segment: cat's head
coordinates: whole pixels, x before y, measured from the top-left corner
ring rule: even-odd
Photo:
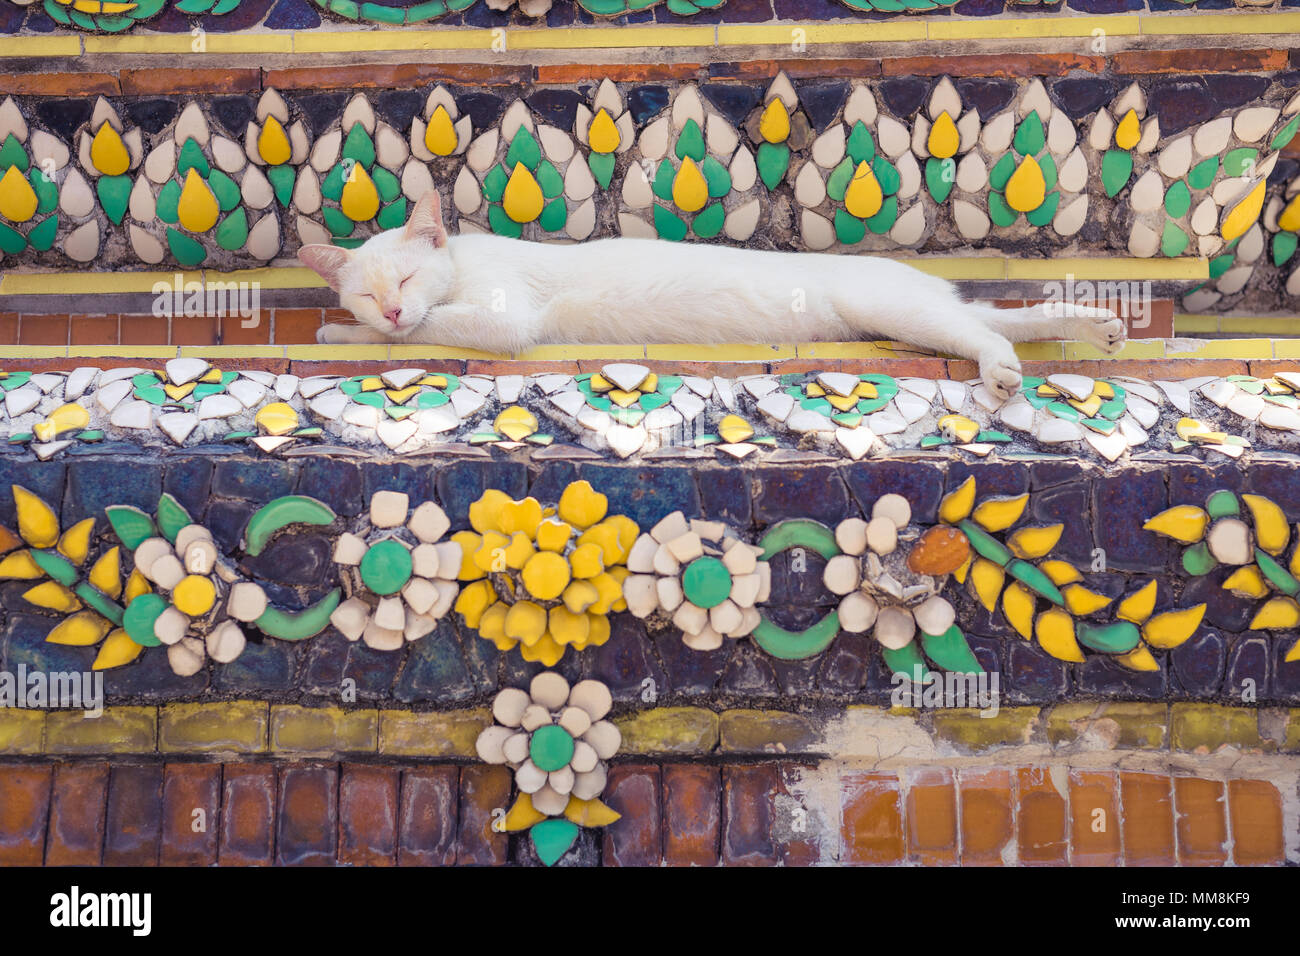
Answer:
[[[403,338],[422,322],[431,308],[448,300],[454,272],[447,248],[448,238],[441,211],[441,199],[436,189],[430,189],[415,205],[406,224],[377,234],[353,251],[326,244],[305,245],[298,250],[299,260],[318,273],[339,296],[341,306],[350,310],[358,320],[393,338]]]

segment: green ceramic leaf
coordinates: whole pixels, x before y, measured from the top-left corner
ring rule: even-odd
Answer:
[[[703,161],[706,151],[704,137],[700,128],[694,119],[688,119],[678,136],[674,154],[679,159],[691,158],[697,165]]]
[[[222,221],[217,227],[214,233],[214,237],[219,247],[228,251],[234,251],[240,249],[246,242],[249,230],[245,210],[241,207]]]
[[[0,252],[15,255],[27,248],[27,241],[24,236],[4,223],[0,223]]]
[[[168,227],[166,233],[169,247],[175,259],[183,266],[196,266],[204,262],[208,254],[201,243],[172,227]]]
[[[579,827],[570,821],[559,818],[551,818],[536,824],[528,830],[532,845],[539,858],[547,866],[551,866],[561,858],[575,843],[579,833]]]
[[[45,214],[54,210],[58,201],[58,185],[51,179],[47,178],[42,170],[33,167],[28,177],[33,190],[37,197],[38,203],[36,210],[36,214]]]
[[[252,557],[260,554],[274,533],[292,524],[308,524],[320,526],[332,524],[336,516],[331,508],[316,499],[300,495],[280,496],[267,503],[251,516],[244,533],[245,552]]]
[[[1242,147],[1229,151],[1223,158],[1223,168],[1226,176],[1237,177],[1245,176],[1250,171],[1258,157],[1258,149]]]
[[[822,653],[839,633],[839,619],[836,611],[831,611],[815,624],[799,632],[787,631],[769,620],[765,614],[761,616],[760,622],[751,634],[751,638],[768,654],[782,660],[802,660]]]
[[[549,160],[542,160],[539,165],[536,176],[537,181],[542,190],[543,195],[547,200],[556,198],[564,191],[564,179]]]
[[[1004,192],[1011,175],[1015,172],[1016,163],[1013,153],[1005,153],[989,172],[989,185],[998,192]]]
[[[917,641],[914,640],[900,649],[882,648],[882,656],[886,665],[895,675],[899,675],[915,683],[924,683],[927,674],[931,673],[922,656]]]
[[[1217,566],[1217,562],[1210,553],[1207,545],[1203,541],[1195,544],[1184,550],[1182,557],[1183,568],[1191,575],[1200,576],[1207,574]]]
[[[732,181],[728,171],[718,160],[711,156],[706,156],[701,168],[708,187],[708,196],[715,199],[725,197],[732,187]]]
[[[564,198],[557,198],[546,204],[538,220],[539,225],[547,232],[556,232],[564,228],[567,218],[567,207]]]
[[[505,188],[508,182],[509,176],[500,164],[496,164],[484,178],[483,191],[485,198],[491,203],[501,203]]]
[[[700,212],[693,220],[691,224],[692,231],[700,238],[711,239],[717,236],[722,230],[725,220],[725,210],[722,203],[713,203]]]
[[[951,158],[939,160],[931,156],[926,162],[924,172],[927,188],[935,202],[940,203],[944,202],[952,190],[955,180],[956,162]]]
[[[897,193],[901,185],[901,175],[893,164],[884,155],[878,155],[872,162],[872,170],[880,186],[882,195],[888,197]]]
[[[656,204],[653,208],[653,219],[656,230],[659,237],[671,241],[681,241],[687,235],[687,225],[683,220],[667,209]]]
[[[1295,232],[1280,232],[1274,235],[1272,243],[1272,258],[1274,265],[1280,266],[1289,261],[1296,251],[1298,238]]]
[[[1191,207],[1191,194],[1187,185],[1182,179],[1172,183],[1166,193],[1164,203],[1166,213],[1171,217],[1177,219],[1185,215]]]
[[[192,137],[188,137],[179,152],[177,160],[177,172],[181,182],[186,178],[189,169],[194,168],[200,176],[207,178],[210,174],[211,168],[200,146]]]
[[[179,530],[194,522],[188,512],[171,493],[164,493],[159,500],[157,508],[157,523],[167,541],[175,543]]]
[[[949,672],[981,674],[985,669],[979,663],[960,628],[955,623],[940,635],[921,634],[921,640],[925,655],[936,664]]]
[[[997,226],[1008,227],[1015,223],[1018,217],[1018,213],[1010,208],[1000,192],[989,192],[988,197],[988,209],[990,218]]]
[[[1044,226],[1050,223],[1060,202],[1061,194],[1057,192],[1051,192],[1045,198],[1042,204],[1036,209],[1026,214],[1026,218],[1029,223],[1036,226]]]
[[[666,202],[672,202],[672,184],[676,172],[669,160],[663,159],[657,169],[654,182],[652,186],[652,192],[658,198]]]
[[[1140,640],[1140,631],[1134,623],[1127,621],[1117,621],[1104,625],[1097,625],[1082,621],[1076,624],[1076,635],[1080,643],[1089,648],[1103,653],[1118,654],[1126,653],[1136,648]]]
[[[1300,129],[1300,113],[1289,121],[1274,137],[1271,141],[1269,148],[1272,150],[1280,149],[1287,145],[1295,136],[1298,129]]]
[[[120,225],[127,210],[132,184],[130,178],[125,175],[100,177],[96,184],[96,191],[102,208],[113,223]],[[161,220],[174,223],[176,219],[164,219],[161,208],[157,212]],[[178,200],[180,192],[180,187],[169,181],[168,186],[175,186]],[[167,191],[165,186],[163,192]],[[162,199],[160,194],[160,204]]]
[[[1102,161],[1101,174],[1103,186],[1107,196],[1113,198],[1127,185],[1133,169],[1133,157],[1129,151],[1120,149],[1109,149],[1103,156]]]
[[[1028,155],[1036,156],[1043,150],[1045,143],[1045,135],[1043,125],[1036,110],[1029,113],[1020,123],[1015,133],[1012,145],[1016,152],[1023,156]]]
[[[355,229],[355,224],[340,209],[330,206],[324,206],[321,210],[325,223],[333,237],[349,237]]]
[[[874,215],[865,220],[866,227],[874,234],[884,234],[892,227],[897,218],[898,212],[898,201],[896,196],[889,196],[884,199],[880,210]]]
[[[372,174],[372,179],[382,202],[387,203],[394,201],[401,193],[400,182],[394,174],[381,166],[376,166]]]
[[[828,177],[827,184],[827,194],[834,202],[842,202],[846,193],[847,187],[852,178],[855,167],[853,160],[846,156],[832,171]]]
[[[355,122],[348,133],[344,142],[342,150],[342,156],[345,160],[349,159],[360,164],[368,171],[373,165],[376,157],[374,144],[372,139],[360,122]]]
[[[320,633],[329,623],[329,618],[340,602],[341,592],[337,587],[313,606],[298,612],[286,612],[269,606],[254,622],[259,629],[269,636],[283,640],[293,641],[306,639]]]
[[[1187,176],[1187,183],[1192,189],[1202,190],[1210,186],[1219,168],[1219,160],[1218,156],[1212,156],[1200,162],[1190,170]]]
[[[239,204],[240,198],[240,188],[224,173],[215,169],[211,174],[208,181],[215,197],[222,212],[229,212]]]
[[[874,141],[868,128],[860,120],[855,122],[846,141],[846,151],[847,157],[852,163],[850,170],[862,162],[870,162],[874,157],[876,153]]]
[[[30,230],[27,236],[27,241],[35,251],[45,251],[51,248],[56,236],[58,225],[58,219],[57,215],[51,215]]]
[[[837,209],[834,218],[834,224],[837,237],[842,244],[850,245],[860,242],[866,235],[866,226],[864,221],[854,216],[843,209]]]
[[[790,150],[787,144],[776,144],[764,142],[757,148],[756,161],[760,177],[769,191],[774,190],[784,177],[789,167]]]
[[[1161,253],[1167,257],[1174,257],[1182,254],[1186,249],[1190,241],[1188,235],[1179,227],[1171,222],[1166,222],[1161,237]]]
[[[104,509],[115,534],[127,549],[133,551],[147,538],[156,536],[158,532],[151,517],[139,509],[129,506],[110,506]]]
[[[384,206],[376,216],[375,222],[380,228],[385,230],[395,228],[406,222],[408,207],[408,200],[403,196]]]
[[[588,155],[587,162],[593,176],[602,189],[608,189],[616,161],[614,153],[602,154],[593,152]],[[636,175],[634,171],[629,174]]]

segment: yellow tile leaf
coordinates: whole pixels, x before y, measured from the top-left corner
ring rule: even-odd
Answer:
[[[1149,645],[1158,649],[1169,649],[1179,646],[1194,634],[1204,616],[1206,605],[1202,604],[1192,607],[1163,613],[1152,617],[1142,625],[1142,636]]]
[[[95,671],[108,669],[129,663],[139,656],[145,648],[131,639],[123,629],[119,628],[112,631],[103,642],[92,666]]]

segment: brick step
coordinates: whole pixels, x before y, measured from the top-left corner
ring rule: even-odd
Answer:
[[[1274,783],[1259,779],[1209,779],[1187,775],[1037,766],[940,768],[916,767],[897,773],[774,760],[728,764],[614,762],[604,800],[623,816],[601,832],[586,830],[572,855],[586,865],[1003,865],[1277,865],[1286,859],[1282,798]],[[492,831],[493,811],[510,805],[510,773],[505,767],[435,764],[276,762],[134,764],[91,762],[0,764],[0,865],[498,865],[534,862],[525,840]],[[805,796],[809,776],[838,784],[838,804],[828,815]]]

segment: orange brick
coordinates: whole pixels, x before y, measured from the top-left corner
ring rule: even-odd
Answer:
[[[1071,864],[1086,866],[1113,866],[1118,864],[1120,857],[1121,820],[1117,800],[1116,779],[1114,773],[1071,771],[1069,781],[1071,825]]]
[[[1098,56],[1087,56],[1070,53],[1053,53],[1031,54],[1021,52],[1013,56],[994,54],[951,55],[886,58],[880,63],[884,76],[984,76],[1017,77],[1063,75],[1077,69],[1099,74],[1105,70],[1105,58]]]
[[[13,345],[18,343],[19,320],[19,314],[14,312],[0,312],[0,344],[7,345]]]
[[[957,861],[957,811],[956,790],[951,770],[940,768],[914,770],[909,774],[906,807],[909,859],[924,865],[954,865]]]
[[[304,309],[275,309],[273,317],[273,341],[277,344],[314,344],[316,340],[316,333],[322,324],[322,309]],[[328,319],[325,321],[346,321],[342,319]],[[339,310],[328,310],[335,313]]]
[[[1229,807],[1233,842],[1233,854],[1235,862],[1240,865],[1278,865],[1284,861],[1283,815],[1280,796],[1276,788],[1265,780],[1231,780],[1228,784]]]
[[[693,78],[703,67],[698,63],[658,63],[654,64],[603,64],[592,66],[563,64],[551,65],[541,65],[537,66],[538,82],[545,84],[563,84],[572,86],[586,82],[597,84],[603,77],[615,82],[652,82],[665,80]]]
[[[1014,835],[1013,800],[1010,771],[1000,769],[961,771],[960,778],[962,848],[962,865],[1002,866],[1002,852]]]
[[[1224,800],[1224,786],[1221,782],[1188,777],[1175,777],[1174,782],[1179,862],[1185,865],[1222,865],[1226,860],[1225,844],[1227,839]]]
[[[169,338],[169,319],[165,316],[155,316],[147,314],[125,314],[120,316],[120,343],[124,345],[167,345]]]
[[[1133,50],[1116,53],[1111,58],[1111,69],[1115,74],[1213,72],[1263,72],[1287,69],[1287,51],[1282,49],[1237,50],[1229,49],[1176,49],[1172,50]]]
[[[119,317],[115,314],[109,315],[79,315],[71,317],[70,323],[71,345],[90,345],[119,344]]]
[[[901,862],[904,851],[902,812],[898,778],[891,774],[852,771],[842,773],[840,783],[842,816],[841,825],[841,863],[854,865],[887,865]]]
[[[173,318],[171,326],[171,340],[169,344],[178,345],[218,345],[218,318],[214,316],[178,316]]]
[[[1019,862],[1023,865],[1049,865],[1066,863],[1067,848],[1066,833],[1066,806],[1064,798],[1057,790],[1046,768],[1027,767],[1017,769]]]
[[[257,315],[247,318],[239,314],[225,315],[220,318],[220,339],[222,345],[238,345],[269,344],[271,337],[271,319],[269,310],[261,310]]]
[[[0,90],[12,95],[33,94],[48,96],[86,96],[101,95],[114,96],[120,93],[117,77],[107,73],[48,73],[30,72],[15,74],[0,74]]]
[[[68,345],[70,317],[65,314],[48,314],[26,313],[21,316],[18,344],[27,345]]]
[[[1125,861],[1129,866],[1172,866],[1175,861],[1174,826],[1171,782],[1169,777],[1157,774],[1125,772],[1120,774],[1122,813],[1122,827]]]
[[[0,866],[40,866],[42,862],[51,791],[51,768],[47,766],[27,766],[15,764],[0,765]]]
[[[243,92],[260,92],[261,74],[257,68],[183,69],[122,69],[119,75],[123,95],[138,94],[150,95],[163,94],[202,93],[208,92],[229,94]]]

